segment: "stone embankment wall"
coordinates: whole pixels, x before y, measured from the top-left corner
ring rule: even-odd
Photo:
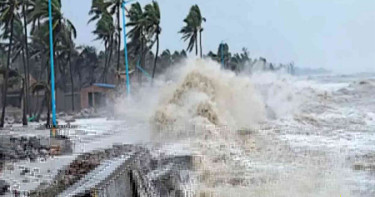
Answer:
[[[166,156],[164,155],[152,156],[150,149],[135,145],[116,145],[110,149],[102,150],[84,154],[79,156],[68,166],[60,171],[51,184],[46,186],[40,187],[37,190],[33,191],[31,196],[57,196],[68,193],[67,191],[80,191],[80,187],[79,183],[84,182],[83,180],[88,179],[87,182],[92,181],[91,174],[105,165],[105,161],[114,160],[130,154],[130,156],[107,176],[90,188],[84,188],[83,192],[73,195],[80,196],[108,196],[115,197],[119,196],[123,197],[130,196],[145,196],[149,197],[156,196],[183,196],[182,192],[185,184],[188,184],[190,177],[182,176],[181,172],[191,171],[192,167],[192,156]]]

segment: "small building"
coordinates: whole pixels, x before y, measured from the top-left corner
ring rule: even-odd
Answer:
[[[84,88],[80,91],[81,107],[81,109],[88,108],[100,108],[105,106],[106,105],[106,101],[108,94],[113,92],[116,87],[114,84],[96,83],[94,83],[94,84],[88,87]]]

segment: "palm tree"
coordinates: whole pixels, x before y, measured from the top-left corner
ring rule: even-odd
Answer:
[[[66,30],[61,38],[61,45],[59,50],[57,51],[61,53],[60,54],[59,58],[63,63],[64,66],[65,65],[64,62],[67,62],[68,67],[69,65],[69,71],[71,87],[72,101],[71,99],[72,105],[72,109],[73,113],[75,111],[74,100],[74,85],[73,70],[72,57],[77,54],[75,45],[73,41],[72,34],[68,31],[70,30]]]
[[[78,76],[79,82],[79,89],[85,85],[91,84],[95,81],[95,77],[94,76],[95,70],[98,66],[99,62],[99,59],[95,48],[94,47],[86,46],[81,46],[77,48],[81,50],[81,51],[78,55],[76,62],[75,60],[75,65],[74,69]],[[86,79],[84,73],[85,75],[86,72]]]
[[[20,77],[22,76],[17,72],[15,76],[18,79],[22,80],[22,89],[20,97],[20,100],[23,100],[23,125],[27,125],[27,118],[26,116],[28,108],[28,104],[27,99],[28,101],[27,91],[28,87],[27,76],[27,66],[25,52],[25,46],[23,29],[23,25],[19,18],[15,18],[13,24],[14,22],[13,33],[13,42],[12,51],[13,55],[11,62],[15,61],[20,55],[23,63],[24,77]]]
[[[23,0],[22,3],[22,12],[23,18],[24,36],[24,42],[25,46],[24,50],[25,56],[25,69],[26,67],[25,74],[25,79],[26,83],[25,85],[26,91],[25,89],[27,110],[30,116],[31,116],[31,112],[29,108],[30,101],[29,98],[29,88],[28,90],[30,80],[29,67],[29,56],[28,37],[28,31],[27,24],[28,26],[27,17],[27,11],[29,4],[29,0]]]
[[[149,4],[145,6],[145,17],[146,31],[147,31],[149,35],[155,35],[156,44],[156,52],[154,62],[153,70],[152,75],[152,79],[154,78],[156,67],[159,50],[159,34],[161,33],[160,20],[160,11],[158,3],[155,1],[153,1],[152,4]]]
[[[48,83],[50,83],[50,67],[48,67],[48,55],[49,47],[48,40],[49,34],[48,27],[49,29],[48,22],[49,16],[48,1],[44,0],[35,0],[30,2],[28,13],[28,20],[32,25],[31,33],[36,46],[37,51],[35,52],[34,56],[39,56],[43,60],[45,60],[41,62],[46,66],[41,65],[41,71],[48,70],[47,74],[48,76]],[[53,25],[52,34],[53,32],[54,43],[53,47],[55,48],[54,53],[54,58],[59,51],[62,47],[64,39],[67,35],[75,39],[77,33],[75,28],[72,22],[64,17],[61,11],[61,0],[51,0],[52,9]],[[48,113],[47,124],[49,124],[50,107],[49,102],[43,102],[47,104]]]
[[[103,13],[102,17],[100,19],[97,23],[96,28],[93,32],[93,33],[97,35],[96,41],[97,40],[102,40],[104,41],[105,51],[105,59],[104,68],[102,76],[103,81],[105,82],[106,78],[107,69],[108,69],[111,59],[113,44],[114,28],[112,16],[107,13]]]
[[[111,3],[110,8],[110,14],[112,15],[116,15],[117,35],[118,38],[117,39],[118,44],[117,45],[117,64],[116,71],[119,72],[120,67],[120,63],[121,45],[121,32],[120,15],[123,0],[111,0],[110,3]],[[118,76],[118,83],[120,82],[120,78]]]
[[[229,62],[231,58],[231,53],[229,51],[229,45],[226,43],[221,43],[218,48],[217,55],[217,60],[219,60],[219,62],[223,62],[224,64],[225,65],[221,65],[225,68],[227,68]]]
[[[197,56],[198,54],[198,35],[199,33],[200,41],[200,56],[202,59],[202,44],[201,35],[203,30],[202,23],[202,22],[207,20],[202,16],[199,8],[198,5],[193,5],[190,10],[186,18],[184,19],[185,25],[179,32],[179,33],[183,34],[181,38],[185,41],[189,40],[189,45],[188,43],[187,51],[191,52],[195,46],[196,54]]]
[[[130,9],[129,9],[127,13],[128,13],[127,18],[128,16],[129,20],[126,25],[127,26],[131,27],[131,29],[127,35],[130,39],[129,47],[134,54],[139,54],[141,65],[143,65],[144,61],[144,54],[146,53],[147,49],[145,46],[147,42],[146,34],[145,29],[146,24],[145,21],[145,15],[141,6],[139,2],[132,4]],[[140,82],[140,74],[141,74],[137,68],[137,73],[139,77],[138,79]]]
[[[202,34],[203,30],[204,30],[202,26],[202,22],[206,22],[206,18],[204,17],[202,17],[199,7],[196,4],[194,7],[193,5],[194,12],[195,10],[197,20],[199,25],[198,25],[197,29],[199,33],[200,50],[200,55],[201,59],[203,57],[202,54]]]
[[[111,5],[110,2],[109,2],[102,0],[93,0],[91,8],[89,14],[94,16],[89,20],[89,23],[93,21],[97,21],[96,25],[96,29],[92,32],[97,35],[96,41],[97,40],[102,40],[104,41],[105,51],[105,57],[104,68],[102,78],[105,83],[106,81],[106,75],[108,68],[110,64],[112,54],[114,39],[115,29],[113,19],[111,15],[108,11],[107,8]],[[109,56],[108,54],[109,51]]]
[[[12,50],[14,19],[18,17],[19,17],[17,11],[18,11],[19,3],[21,3],[17,0],[9,0],[7,1],[1,1],[0,4],[0,25],[3,29],[3,37],[8,38],[9,38],[8,51],[7,64],[5,72],[3,91],[2,93],[3,95],[3,99],[2,114],[1,118],[0,127],[2,128],[4,127],[5,111],[6,106],[7,102],[7,98],[8,80],[9,70],[11,62],[11,54]]]

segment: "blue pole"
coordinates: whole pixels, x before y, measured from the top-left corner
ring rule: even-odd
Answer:
[[[126,70],[126,78],[127,96],[131,95],[130,94],[130,82],[129,77],[128,62],[128,58],[127,45],[127,41],[126,29],[126,25],[125,8],[125,3],[127,2],[123,2],[122,5],[123,24],[123,33],[124,39],[123,37],[124,47],[125,58]]]
[[[50,51],[50,57],[51,75],[51,90],[52,108],[52,115],[53,127],[57,126],[56,125],[56,114],[55,95],[55,88],[54,69],[54,60],[53,41],[53,35],[52,16],[52,9],[51,0],[49,0],[49,27]]]

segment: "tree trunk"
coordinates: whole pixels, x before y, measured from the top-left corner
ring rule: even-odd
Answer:
[[[47,98],[47,102],[48,100],[47,105],[47,116],[46,125],[49,126],[50,124],[51,116],[50,118],[50,114],[51,108],[50,110],[51,107],[50,102],[51,104],[50,100],[51,102],[50,96],[52,96],[47,94],[49,93],[45,92],[47,95],[45,96],[50,98]]]
[[[24,126],[27,126],[28,125],[27,118],[26,101],[27,103],[26,98],[26,89],[25,87],[26,81],[25,79],[21,80],[23,81],[22,92],[21,91],[22,96],[21,97],[23,104],[23,113],[22,122]]]
[[[159,36],[160,35],[156,34],[156,43],[157,41],[156,52],[154,62],[153,72],[152,73],[152,79],[153,81],[154,77],[156,69],[157,61],[159,50]]]
[[[121,35],[120,18],[120,7],[121,7],[119,4],[117,12],[117,17],[118,33],[118,49],[117,53],[118,51],[117,60],[117,67],[116,72],[120,73],[119,72],[120,66],[120,62],[121,46]],[[117,74],[117,83],[120,84],[120,76],[121,75]],[[125,40],[127,39],[125,38],[124,38]]]
[[[196,35],[197,37],[196,36],[195,42],[196,56],[198,56],[198,37],[197,39],[198,35],[198,32]]]
[[[51,99],[49,98],[47,88],[48,88],[47,86],[44,92],[44,95],[46,98],[47,115],[46,124],[48,127],[50,124],[50,113]],[[51,68],[49,65],[48,74],[48,84],[50,88],[51,86]],[[52,94],[52,90],[51,89],[50,94]],[[54,48],[55,49],[55,45],[53,46]],[[54,125],[52,126],[57,126],[55,125]],[[55,52],[55,50],[53,51]],[[55,55],[54,53],[53,55]]]
[[[104,78],[105,76],[105,83],[107,83],[107,74],[111,64],[111,62],[113,51],[113,46],[114,40],[113,35],[111,39],[110,48],[109,57],[106,70],[105,74]]]
[[[21,81],[23,82],[21,95],[20,98],[23,103],[23,108],[22,106],[23,112],[23,117],[22,119],[24,127],[26,124],[27,126],[27,105],[27,95],[26,91],[27,87],[26,82],[27,77],[26,72],[26,62],[25,58],[24,49],[22,49],[22,57],[24,69],[24,76],[25,76],[23,80]]]
[[[107,50],[109,50],[109,56],[110,57],[106,58],[106,61],[103,73],[102,79],[103,83],[107,83],[107,71],[110,65],[112,54],[113,48],[112,44],[113,46],[113,36],[111,36],[109,46],[108,44]],[[108,53],[107,54],[108,56]]]
[[[36,95],[36,101],[34,114],[35,116],[38,112],[39,100],[39,92],[37,92]]]
[[[30,107],[31,106],[30,103],[31,102],[29,98],[30,94],[29,89],[30,76],[29,67],[29,60],[28,41],[28,37],[27,24],[27,20],[26,16],[27,14],[26,10],[26,6],[28,3],[28,1],[26,0],[26,1],[23,5],[23,13],[24,29],[25,49],[26,65],[25,76],[26,84],[25,82],[26,104],[26,108],[29,115],[31,118],[31,112],[32,114]]]
[[[70,74],[71,86],[72,102],[72,112],[76,111],[75,110],[74,95],[74,86],[73,71],[71,61],[71,55],[69,51],[68,60],[68,61],[70,69]]]
[[[6,106],[7,102],[7,98],[8,80],[9,70],[11,57],[11,53],[13,38],[13,27],[14,21],[13,17],[12,17],[10,25],[10,34],[8,50],[7,65],[5,72],[4,82],[3,93],[3,99],[2,114],[1,118],[0,127],[2,128],[4,127],[5,113]]]
[[[141,43],[141,58],[139,66],[143,67],[142,68],[146,67],[143,65],[145,65],[144,58],[144,54],[146,53],[144,47],[145,43],[144,45],[144,37],[142,34]],[[134,69],[137,71],[138,83],[141,84],[142,82],[141,74],[142,74],[140,70],[137,68]]]
[[[200,57],[202,58],[203,57],[202,54],[202,32],[200,29],[199,35],[200,49]]]
[[[107,43],[105,43],[105,48],[104,55],[105,57],[104,68],[101,78],[101,79],[104,83],[105,74],[107,65],[108,57],[108,48],[109,48]]]
[[[43,108],[46,102],[46,96],[45,96],[42,101],[38,112],[37,111],[36,118],[34,120],[37,122],[39,122],[41,113],[43,112]],[[39,97],[39,94],[38,95]]]

